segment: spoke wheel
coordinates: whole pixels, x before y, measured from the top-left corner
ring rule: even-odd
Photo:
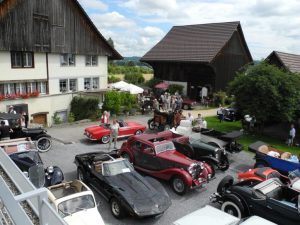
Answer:
[[[37,148],[39,152],[46,152],[50,150],[52,146],[52,142],[51,138],[47,137],[42,137],[38,139],[37,142]]]

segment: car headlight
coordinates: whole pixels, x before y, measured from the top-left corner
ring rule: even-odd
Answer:
[[[48,168],[47,166],[47,172],[50,173],[50,174],[54,172],[54,170],[53,166],[49,166]]]

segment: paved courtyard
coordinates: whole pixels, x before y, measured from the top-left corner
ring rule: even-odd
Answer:
[[[97,201],[100,201],[99,210],[106,224],[117,225],[122,225],[126,224],[130,225],[139,224],[145,224],[166,225],[170,224],[179,218],[200,208],[209,203],[209,195],[216,191],[216,188],[219,182],[225,175],[229,174],[235,176],[238,171],[242,171],[247,169],[254,165],[253,155],[247,152],[242,152],[238,154],[233,154],[229,156],[231,164],[229,170],[225,172],[226,173],[218,171],[214,180],[207,184],[204,188],[190,191],[185,196],[178,196],[172,191],[167,182],[161,181],[170,196],[172,200],[172,206],[161,216],[156,218],[138,219],[129,217],[122,220],[115,219],[111,214],[109,204],[100,196],[96,194]],[[46,165],[56,165],[62,168],[65,175],[65,180],[71,180],[76,178],[76,167],[73,161],[76,154],[95,151],[108,151],[108,145],[101,144],[98,142],[89,141],[83,134],[84,128],[90,125],[98,124],[96,122],[89,122],[70,125],[65,125],[55,126],[48,129],[48,133],[54,138],[53,147],[50,151],[40,155]],[[134,120],[142,123],[146,125],[150,116],[145,116],[140,115],[133,117],[129,117],[128,120]],[[205,113],[201,112],[204,116],[215,115],[215,110],[211,110]],[[124,140],[118,140],[118,146],[119,148]],[[196,111],[192,111],[195,117],[198,112]]]

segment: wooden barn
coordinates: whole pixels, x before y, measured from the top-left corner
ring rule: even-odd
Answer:
[[[192,98],[198,98],[202,87],[207,87],[210,92],[220,90],[225,90],[228,82],[232,80],[239,69],[245,65],[252,62],[252,58],[243,34],[240,22],[226,22],[224,23],[217,23],[181,26],[175,26],[167,33],[165,37],[141,58],[141,61],[149,63],[154,68],[154,76],[162,79],[166,81],[180,83],[185,86],[186,94]]]
[[[280,68],[283,68],[290,72],[295,73],[300,73],[300,55],[293,54],[280,52],[276,51],[274,51],[264,60],[267,62],[271,64],[275,65]]]

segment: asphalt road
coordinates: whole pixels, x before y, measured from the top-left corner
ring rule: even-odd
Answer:
[[[102,216],[106,224],[115,225],[126,225],[145,224],[166,225],[171,224],[176,220],[200,208],[209,203],[209,196],[216,191],[217,186],[220,180],[226,175],[231,175],[236,177],[237,172],[246,170],[252,167],[254,163],[253,157],[254,156],[247,152],[239,152],[241,153],[228,155],[231,163],[230,168],[225,172],[217,171],[216,178],[202,188],[189,191],[185,196],[178,196],[172,191],[167,182],[161,181],[172,200],[172,204],[168,210],[162,215],[156,218],[152,218],[138,219],[129,217],[121,220],[115,219],[111,214],[109,205],[100,195],[95,194],[98,203],[100,202],[98,209]],[[95,123],[83,123],[71,125],[66,125],[56,126],[48,129],[48,133],[54,138],[53,147],[49,152],[41,154],[42,159],[46,165],[58,165],[63,171],[65,176],[65,180],[71,180],[76,178],[76,167],[73,161],[76,154],[101,150],[102,151],[108,151],[108,145],[101,144],[98,142],[89,141],[83,134],[84,128],[93,124],[98,124],[94,122]],[[144,116],[136,116],[135,118],[131,118],[128,120],[134,120],[145,124],[150,117]],[[118,140],[118,146],[119,148],[124,140]]]

